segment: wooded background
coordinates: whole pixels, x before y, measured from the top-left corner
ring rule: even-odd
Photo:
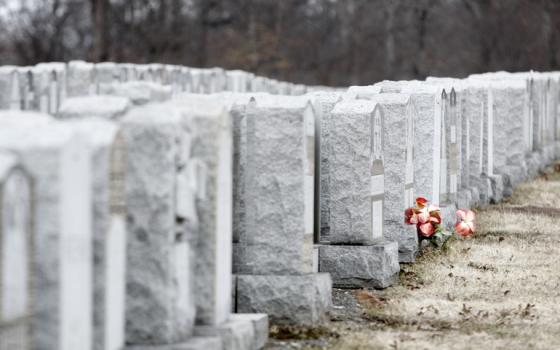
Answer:
[[[300,83],[339,86],[353,84],[365,84],[387,79],[421,79],[429,75],[462,77],[470,73],[501,70],[559,70],[560,54],[560,0],[0,0],[0,64],[28,65],[49,61],[66,61],[74,59],[140,63],[157,62],[202,67],[220,66],[229,69],[241,69],[276,78]]]

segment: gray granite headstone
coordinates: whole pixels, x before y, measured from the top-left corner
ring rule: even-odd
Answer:
[[[160,105],[152,105],[131,110],[122,120],[122,133],[127,146],[127,183],[126,188],[128,247],[127,256],[126,343],[132,345],[159,345],[176,344],[186,341],[192,333],[195,312],[191,278],[192,264],[191,256],[192,246],[189,240],[189,233],[178,227],[177,202],[177,179],[182,152],[181,148],[188,136],[182,128],[181,117],[176,109]]]
[[[91,169],[89,148],[86,137],[77,133],[71,126],[60,123],[46,124],[39,120],[36,126],[28,124],[13,124],[9,129],[1,126],[5,123],[0,121],[0,148],[11,150],[18,155],[35,180],[34,215],[33,221],[35,244],[33,287],[41,293],[39,298],[32,298],[32,312],[33,342],[37,348],[62,349],[90,348],[92,341],[92,279],[91,188]]]
[[[417,117],[416,108],[409,95],[396,93],[381,93],[364,96],[364,98],[375,102],[379,105],[384,116],[383,131],[384,141],[383,148],[384,182],[385,199],[384,204],[384,238],[390,241],[397,241],[399,245],[399,262],[413,262],[418,250],[418,239],[414,228],[404,223],[403,217],[405,209],[414,204],[413,185],[414,165],[411,156],[415,150],[413,146],[414,140],[414,121]]]
[[[32,344],[30,323],[31,309],[31,300],[34,296],[31,283],[32,277],[33,250],[32,223],[32,183],[26,172],[18,163],[17,157],[9,153],[0,151],[0,349],[30,349]]]

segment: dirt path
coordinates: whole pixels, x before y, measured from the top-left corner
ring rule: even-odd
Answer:
[[[463,241],[452,241],[447,251],[427,251],[415,265],[403,265],[400,285],[381,291],[363,291],[335,290],[332,322],[324,328],[309,330],[272,328],[272,337],[285,339],[272,341],[267,349],[291,348],[301,349],[560,349],[560,175],[549,175],[547,181],[543,179],[535,180],[522,185],[516,190],[514,196],[507,201],[478,212],[476,238]]]

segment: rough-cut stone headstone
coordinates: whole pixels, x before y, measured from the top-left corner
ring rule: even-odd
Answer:
[[[243,174],[239,182],[244,182],[245,194],[245,228],[239,231],[234,270],[237,275],[237,312],[267,312],[273,321],[311,324],[324,321],[326,311],[330,305],[330,277],[326,274],[313,274],[314,177],[315,117],[308,98],[260,95],[245,108],[246,146],[246,155]],[[269,295],[263,291],[273,289],[283,290],[278,294]],[[299,293],[300,300],[296,302],[296,295],[290,293]],[[318,292],[324,297],[315,298]],[[300,309],[302,303],[306,305],[305,309]]]
[[[32,189],[31,180],[14,155],[0,150],[0,349],[31,349],[32,340],[30,338],[31,330],[30,325],[32,290],[32,286],[30,282],[32,278],[33,247],[32,226]]]
[[[321,120],[321,134],[329,135],[328,144],[330,149],[321,156],[323,164],[328,165],[328,179],[322,182],[328,182],[329,207],[324,221],[329,228],[330,243],[340,245],[321,246],[319,253],[319,265],[321,272],[330,272],[336,287],[370,287],[385,288],[394,283],[399,271],[397,242],[383,241],[384,166],[383,161],[383,117],[380,107],[374,102],[362,100],[348,100],[338,103],[330,113],[326,113]]]
[[[19,155],[23,163],[35,180],[34,214],[33,223],[36,249],[33,263],[34,275],[32,281],[35,290],[40,291],[40,296],[32,299],[32,312],[33,342],[37,348],[52,349],[65,349],[90,348],[92,341],[92,318],[91,223],[90,156],[86,136],[77,134],[71,126],[59,123],[37,127],[22,125],[5,128],[0,121],[0,148],[10,150]]]
[[[164,86],[156,83],[139,81],[132,81],[134,82],[120,83],[100,87],[100,93],[105,95],[118,96],[130,99],[131,102],[135,105],[143,105],[148,103],[165,102],[171,98],[173,92],[171,86]]]
[[[492,81],[489,88],[492,90],[493,102],[493,107],[494,133],[493,137],[494,151],[494,167],[493,172],[500,175],[505,179],[506,190],[506,194],[512,195],[513,186],[516,186],[526,178],[527,172],[525,161],[526,150],[524,137],[525,127],[525,112],[527,108],[528,101],[526,93],[526,84],[524,80],[512,79],[498,81]]]
[[[412,226],[404,224],[403,215],[405,209],[413,205],[414,167],[412,160],[414,136],[414,120],[417,114],[415,106],[409,95],[392,93],[380,93],[364,96],[364,98],[375,102],[379,105],[384,116],[383,131],[384,140],[383,149],[384,179],[384,189],[385,193],[384,202],[384,238],[390,241],[397,241],[399,245],[399,262],[413,262],[418,250],[418,242],[415,230]]]
[[[18,93],[19,87],[19,81],[17,72],[17,68],[14,66],[2,66],[0,69],[0,109],[20,109],[15,100],[14,99],[14,95]]]
[[[195,313],[191,276],[191,245],[189,241],[189,232],[178,230],[177,223],[177,186],[178,164],[186,136],[182,129],[180,114],[172,108],[159,105],[154,105],[132,110],[123,118],[122,125],[123,136],[128,148],[127,159],[127,184],[126,188],[128,245],[127,263],[126,338],[127,344],[136,345],[165,345],[181,343],[187,341],[192,331]]]
[[[92,95],[97,93],[95,66],[94,64],[88,63],[81,61],[72,61],[68,63],[67,74],[67,96],[70,97]]]
[[[440,161],[442,108],[441,89],[425,82],[411,81],[402,81],[398,82],[384,81],[375,86],[382,93],[401,92],[410,95],[417,111],[417,116],[414,123],[414,173],[414,191],[415,195],[427,198],[436,203],[440,203]],[[365,91],[360,94],[367,94]]]
[[[331,165],[330,163],[333,144],[332,142],[333,120],[330,115],[337,102],[342,99],[341,95],[337,93],[328,93],[316,92],[308,94],[312,102],[316,113],[316,126],[315,155],[318,160],[318,165],[315,169],[315,176],[319,178],[319,182],[316,182],[317,186],[315,195],[316,199],[315,225],[315,242],[329,242],[330,224],[328,219],[330,214],[330,171]]]
[[[204,183],[199,185],[202,192],[196,207],[199,220],[199,226],[196,265],[196,274],[201,277],[196,281],[197,299],[197,323],[211,325],[218,325],[226,321],[231,309],[232,217],[232,124],[225,106],[215,97],[202,96],[190,99],[183,95],[183,101],[177,103],[180,107],[183,120],[193,131],[193,135],[191,156],[202,164],[205,171]]]
[[[314,112],[307,98],[277,96],[263,97],[247,107],[247,155],[245,171],[246,204],[246,218],[245,237],[240,237],[240,262],[236,272],[254,274],[296,274],[312,272],[313,227],[314,223],[314,154],[315,144],[314,137],[315,129]]]
[[[362,100],[350,100],[337,104],[329,117],[331,125],[330,136],[330,152],[324,157],[328,158],[329,170],[329,176],[328,180],[330,200],[328,221],[330,229],[329,238],[331,243],[338,244],[365,244],[379,241],[383,236],[383,209],[384,187],[383,142],[383,118],[381,108],[374,102]]]
[[[126,199],[125,195],[126,161],[126,146],[125,141],[116,124],[102,119],[95,118],[73,119],[67,123],[87,136],[91,143],[93,171],[92,176],[92,208],[93,254],[94,268],[93,273],[94,289],[94,350],[110,349],[114,350],[123,348],[125,337],[126,254]]]
[[[105,119],[111,119],[116,120],[122,118],[130,108],[130,102],[127,98],[123,97],[104,95],[97,95],[93,96],[84,96],[68,98],[61,106],[56,116],[60,119],[70,119],[86,117],[97,117]]]
[[[246,92],[248,75],[246,72],[238,70],[235,70],[226,72],[227,82],[226,86],[228,91],[235,92]]]

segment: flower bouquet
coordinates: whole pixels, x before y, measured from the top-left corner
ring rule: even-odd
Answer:
[[[418,197],[416,200],[416,206],[405,210],[405,223],[409,225],[416,225],[419,241],[426,240],[436,247],[441,247],[453,235],[445,227],[442,223],[441,211],[439,207],[430,203],[426,198]],[[458,235],[462,237],[473,236],[475,229],[474,221],[475,217],[474,211],[469,210],[458,210],[457,213],[458,220],[455,226],[455,230]]]

